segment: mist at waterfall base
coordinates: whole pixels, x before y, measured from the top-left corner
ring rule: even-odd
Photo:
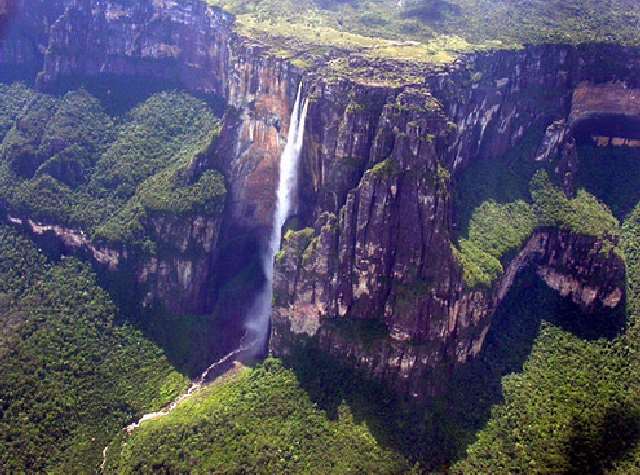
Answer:
[[[308,104],[308,100],[302,101],[302,84],[300,84],[291,117],[289,130],[286,145],[280,160],[276,204],[271,235],[262,255],[262,266],[265,278],[265,284],[257,296],[248,314],[245,325],[246,330],[245,341],[250,341],[256,356],[265,352],[270,329],[270,320],[272,309],[273,287],[273,266],[275,257],[280,247],[283,227],[288,217],[290,217],[297,194],[299,160],[303,142],[304,130]]]

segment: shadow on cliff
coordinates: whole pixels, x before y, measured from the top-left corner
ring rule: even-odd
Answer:
[[[483,351],[476,359],[454,372],[445,371],[433,382],[444,388],[443,395],[420,405],[400,399],[380,384],[364,378],[356,371],[315,349],[311,342],[298,348],[286,359],[286,363],[294,369],[302,386],[314,401],[332,417],[337,417],[339,405],[348,404],[355,419],[366,424],[381,444],[398,452],[428,469],[446,471],[448,466],[463,456],[467,447],[474,441],[476,433],[485,426],[491,415],[491,407],[502,402],[502,377],[508,374],[521,372],[524,364],[530,354],[543,321],[548,322],[587,340],[603,338],[612,339],[624,329],[625,315],[623,310],[595,315],[585,315],[568,299],[564,299],[545,285],[531,270],[519,276],[514,286],[497,311]],[[576,430],[575,456],[592,447],[580,448],[580,432]],[[619,424],[613,421],[615,427],[633,424],[620,412]],[[608,429],[603,429],[603,442],[606,443]],[[617,457],[615,450],[609,453],[612,459]]]
[[[211,310],[202,315],[172,315],[158,308],[144,310],[140,309],[140,291],[135,280],[135,263],[125,262],[117,272],[111,272],[96,264],[87,252],[77,252],[72,255],[92,265],[101,288],[107,292],[118,310],[118,317],[116,321],[119,325],[127,324],[135,327],[162,349],[174,368],[189,378],[197,378],[211,363],[239,346],[244,332],[244,318],[255,294],[265,282],[259,257],[259,247],[256,241],[242,235],[227,240],[221,251],[221,256],[216,263],[217,273],[211,280]],[[63,243],[51,233],[33,235],[20,228],[27,238],[31,239],[51,262],[56,263],[64,256],[69,255]],[[4,208],[0,202],[0,224],[6,222]]]
[[[246,252],[242,254],[244,258],[240,259],[233,253],[224,252],[226,248],[222,249],[222,255],[216,263],[217,275],[212,279],[211,288],[213,307],[210,312],[203,315],[170,315],[158,310],[142,314],[128,313],[135,316],[130,322],[140,329],[145,335],[163,349],[168,359],[177,370],[190,378],[196,378],[213,362],[240,346],[245,332],[244,319],[256,293],[264,282],[258,253],[253,249],[254,243],[248,242],[243,248]],[[117,302],[118,297],[112,295]]]
[[[82,88],[86,90],[100,101],[105,110],[112,116],[121,116],[153,95],[161,92],[174,90],[185,91],[183,84],[177,80],[163,79],[141,76],[123,76],[112,74],[101,74],[97,76],[86,76],[78,75],[61,77],[45,86],[44,92],[60,96],[68,92]],[[189,94],[206,102],[217,117],[222,117],[225,107],[225,100],[220,96],[213,94],[206,94],[191,90],[186,90]]]

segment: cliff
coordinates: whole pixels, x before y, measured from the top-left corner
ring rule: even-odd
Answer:
[[[277,168],[298,83],[304,76],[309,108],[302,160],[298,212],[276,261],[275,300],[271,349],[275,355],[286,355],[292,346],[312,336],[322,349],[350,361],[415,398],[438,393],[437,372],[467,361],[481,349],[495,307],[500,303],[518,271],[532,264],[547,283],[588,310],[616,306],[623,298],[624,265],[605,241],[570,231],[538,228],[510,260],[506,255],[499,278],[486,287],[470,287],[452,244],[466,232],[465,216],[492,195],[461,201],[469,171],[478,162],[504,168],[503,157],[513,153],[509,170],[549,168],[570,196],[575,191],[576,141],[585,140],[572,117],[595,117],[603,110],[629,120],[637,120],[620,95],[639,88],[640,54],[636,48],[609,46],[531,46],[518,51],[495,51],[461,55],[443,66],[420,66],[405,83],[338,78],[321,67],[309,74],[276,56],[268,47],[236,34],[232,17],[197,0],[180,1],[158,0],[141,2],[74,0],[41,1],[27,5],[26,0],[14,0],[8,10],[13,18],[0,45],[0,67],[14,76],[33,78],[42,90],[54,90],[95,79],[156,81],[222,97],[227,105],[223,131],[213,152],[194,165],[199,171],[217,167],[225,176],[229,194],[221,220],[206,216],[178,222],[168,218],[152,221],[150,229],[167,242],[178,241],[168,253],[148,261],[134,271],[137,281],[150,284],[143,300],[159,302],[176,313],[209,311],[215,304],[211,283],[231,278],[249,265],[269,234],[274,205]],[[610,85],[609,107],[584,101],[580,88],[593,83]],[[600,132],[598,120],[590,122],[587,137]],[[374,328],[375,339],[362,338]]]
[[[616,239],[583,235],[577,231],[539,228],[513,253],[503,256],[500,276],[488,286],[471,286],[465,281],[462,263],[452,243],[466,233],[468,214],[485,200],[504,199],[490,193],[466,196],[463,187],[483,186],[473,181],[474,165],[511,168],[500,179],[520,174],[526,185],[536,168],[547,168],[570,196],[576,191],[572,177],[577,168],[576,141],[583,141],[572,118],[578,113],[592,118],[604,105],[585,102],[583,89],[592,83],[610,91],[606,110],[634,121],[636,117],[626,98],[637,96],[638,51],[624,48],[599,50],[588,47],[545,46],[520,51],[466,56],[442,71],[426,72],[426,86],[363,89],[356,84],[320,84],[312,91],[303,162],[302,230],[288,233],[276,262],[275,303],[271,348],[276,355],[287,355],[295,345],[309,343],[417,398],[439,393],[439,378],[480,351],[494,311],[508,291],[517,273],[532,265],[548,285],[590,312],[617,307],[624,297],[624,263],[613,250]],[[514,192],[510,200],[526,198]],[[603,125],[592,123],[594,134]],[[608,69],[594,66],[607,61]],[[510,187],[497,181],[496,188]]]

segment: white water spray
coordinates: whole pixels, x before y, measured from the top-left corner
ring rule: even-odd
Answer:
[[[308,106],[308,100],[304,100],[301,108],[302,98],[302,83],[300,83],[290,122],[287,142],[280,160],[276,207],[273,222],[273,229],[267,246],[262,257],[262,265],[266,279],[265,286],[257,296],[248,317],[246,325],[247,331],[247,338],[257,342],[256,350],[261,351],[266,345],[272,308],[273,284],[273,265],[275,256],[280,247],[282,227],[287,219],[291,214],[293,204],[297,194],[298,170],[299,160],[303,142],[305,124]]]

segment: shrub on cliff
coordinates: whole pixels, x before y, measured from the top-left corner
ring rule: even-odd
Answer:
[[[548,174],[544,171],[539,171],[533,177],[530,187],[534,210],[536,214],[539,226],[551,226],[569,230],[579,234],[601,237],[608,235],[619,235],[619,223],[608,208],[589,193],[582,189],[578,190],[575,198],[571,199],[567,198],[562,190],[551,183]]]
[[[460,240],[458,248],[453,247],[456,256],[463,267],[465,283],[470,287],[489,286],[503,271],[501,260],[504,255],[520,248],[529,237],[536,226],[536,218],[530,205],[520,200],[509,204],[499,204],[493,201],[486,202],[474,211],[470,222],[468,238]]]

